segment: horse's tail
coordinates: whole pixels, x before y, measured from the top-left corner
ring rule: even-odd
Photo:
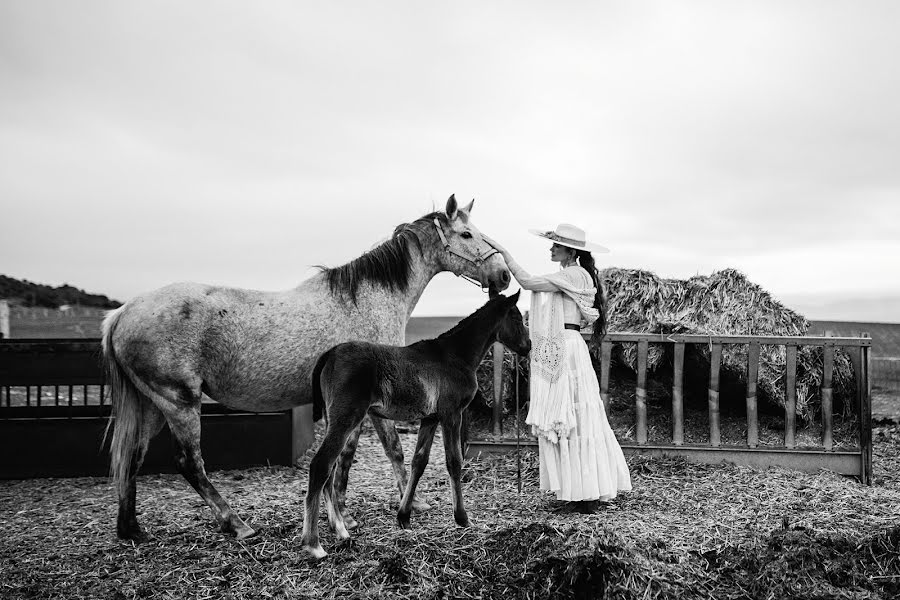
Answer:
[[[142,405],[144,398],[123,369],[116,356],[112,341],[113,334],[125,307],[124,306],[107,313],[102,325],[102,344],[103,362],[106,378],[106,382],[109,387],[112,411],[103,438],[104,445],[111,426],[113,431],[110,447],[111,462],[110,473],[120,494],[124,495],[133,465],[133,458],[138,449],[142,433],[143,417]]]
[[[333,353],[333,348],[321,354],[312,372],[312,386],[313,408],[313,421],[318,422],[321,418],[325,417],[327,424],[327,408],[323,396],[321,386],[321,373],[325,366],[331,358]]]

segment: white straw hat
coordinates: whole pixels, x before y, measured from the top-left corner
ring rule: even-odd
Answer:
[[[570,224],[560,223],[554,231],[550,231],[533,229],[529,229],[530,232],[538,236],[543,237],[563,246],[585,251],[600,253],[608,253],[609,249],[603,246],[586,241],[585,231],[578,227]]]

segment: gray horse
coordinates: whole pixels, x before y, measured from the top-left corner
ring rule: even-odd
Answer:
[[[267,292],[179,282],[136,297],[108,315],[103,323],[102,345],[115,423],[111,443],[111,470],[118,492],[117,534],[124,539],[143,539],[136,515],[136,477],[151,438],[168,422],[174,440],[176,467],[212,509],[221,530],[242,539],[255,534],[232,510],[207,477],[200,449],[201,402],[207,397],[230,408],[260,412],[282,410],[311,402],[311,372],[319,356],[331,346],[353,339],[402,346],[408,319],[428,283],[439,272],[448,271],[478,281],[482,286],[505,290],[511,279],[502,257],[488,245],[470,219],[472,203],[461,209],[452,195],[444,212],[436,212],[395,228],[392,238],[345,265],[326,269],[288,291]],[[399,489],[402,494],[407,480],[399,438],[392,422],[370,417],[392,464]],[[335,473],[338,508],[345,514],[346,479],[359,436],[358,427],[347,443]]]

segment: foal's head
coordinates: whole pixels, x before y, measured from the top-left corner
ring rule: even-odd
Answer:
[[[501,323],[498,332],[498,340],[508,348],[518,354],[524,356],[529,354],[531,347],[528,330],[525,325],[522,315],[516,304],[520,295],[520,291],[508,297],[504,297],[502,301],[506,308],[506,312],[501,318]],[[492,292],[492,298],[496,296]]]

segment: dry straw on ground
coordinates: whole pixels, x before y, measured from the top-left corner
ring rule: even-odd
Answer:
[[[396,498],[388,463],[371,430],[364,433],[351,478],[348,504],[361,525],[350,542],[337,546],[322,517],[323,543],[330,556],[317,565],[300,552],[301,500],[307,477],[305,468],[264,468],[214,473],[213,479],[238,512],[261,530],[257,537],[240,543],[217,532],[208,509],[179,475],[141,476],[137,504],[150,541],[137,546],[114,538],[115,495],[108,481],[96,478],[0,481],[0,596],[4,598],[406,598],[419,600],[444,598],[895,598],[900,590],[900,426],[884,426],[876,429],[875,487],[831,474],[808,475],[779,469],[760,471],[726,465],[695,465],[682,461],[628,457],[635,489],[593,515],[574,514],[536,488],[536,456],[528,452],[522,458],[524,489],[516,494],[516,455],[477,458],[466,465],[464,495],[474,526],[463,530],[453,524],[441,443],[437,439],[420,491],[433,510],[413,516],[411,531],[400,530],[395,523]],[[407,456],[411,455],[415,436],[402,435]]]

